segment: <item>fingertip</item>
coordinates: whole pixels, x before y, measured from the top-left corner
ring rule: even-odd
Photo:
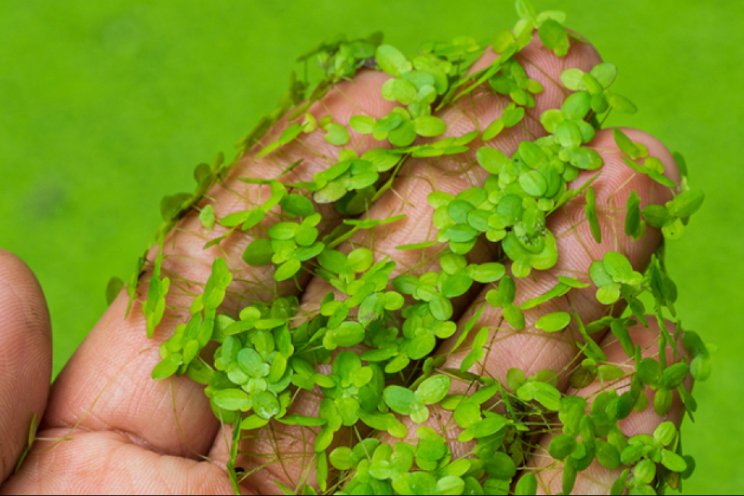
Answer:
[[[538,67],[565,90],[565,88],[560,81],[560,76],[564,70],[571,68],[577,68],[585,72],[589,71],[596,65],[602,62],[601,56],[594,46],[587,42],[572,39],[568,53],[564,56],[560,57],[555,54],[550,48],[546,47],[538,35],[534,35],[533,40],[520,54],[524,58],[537,67]]]
[[[40,285],[30,268],[20,259],[10,252],[0,249],[0,348],[3,352],[0,356],[0,440],[0,482],[8,476],[25,445],[31,417],[41,418],[46,405],[52,362],[50,321],[47,306]]]
[[[24,330],[19,337],[25,341],[36,340],[51,352],[51,330],[49,313],[44,295],[37,278],[27,264],[11,252],[0,248],[0,307],[3,311],[0,315],[0,337],[5,340],[9,337],[11,329],[18,330]]]

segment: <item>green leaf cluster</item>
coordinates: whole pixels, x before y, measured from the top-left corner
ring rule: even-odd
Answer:
[[[486,48],[469,38],[427,45],[413,58],[375,36],[359,40],[335,39],[300,57],[301,65],[317,59],[325,77],[318,82],[293,77],[286,104],[263,120],[243,144],[257,157],[287,163],[281,148],[314,132],[334,148],[317,159],[328,164],[306,181],[291,183],[285,179],[303,161],[288,162],[275,178],[238,178],[261,192],[260,200],[219,219],[204,193],[229,170],[221,162],[196,166],[197,193],[175,195],[163,203],[164,224],[143,310],[149,337],[170,309],[165,299],[177,283],[180,295],[193,292],[193,283],[162,277],[164,234],[176,220],[197,204],[202,230],[221,234],[204,245],[213,248],[244,233],[248,240],[241,260],[250,267],[266,267],[267,281],[232,280],[247,267],[229,267],[225,258],[215,258],[209,278],[190,304],[187,318],[159,348],[161,359],[151,374],[158,380],[181,374],[202,385],[216,417],[234,429],[227,470],[234,488],[242,481],[236,467],[242,439],[259,435],[258,429],[291,429],[311,445],[313,461],[303,473],[315,473],[316,483],[281,488],[287,492],[359,494],[536,494],[536,473],[524,470],[535,451],[535,434],[552,433],[543,456],[552,458],[548,468],[563,470],[562,492],[570,493],[579,474],[595,463],[619,473],[612,492],[649,493],[675,487],[692,472],[693,460],[681,452],[679,430],[670,422],[661,423],[652,435],[625,436],[619,422],[650,407],[664,416],[678,397],[690,417],[696,410],[689,379],[704,380],[711,374],[710,353],[698,334],[683,328],[676,314],[677,288],[667,273],[661,249],[654,254],[645,270],[636,269],[622,252],[611,251],[592,263],[587,273],[558,274],[525,299],[520,279],[555,267],[560,255],[549,217],[572,199],[584,196],[584,214],[595,242],[602,242],[597,193],[592,185],[604,162],[589,144],[611,110],[634,112],[633,104],[610,89],[618,71],[606,62],[586,71],[570,67],[560,75],[568,94],[559,108],[545,110],[539,119],[546,135],[521,141],[510,156],[488,142],[530,117],[544,88],[529,76],[518,53],[537,36],[556,56],[565,57],[575,36],[564,27],[564,13],[536,11],[528,0],[517,0],[518,23],[493,39],[494,61],[478,71],[470,68]],[[447,155],[472,165],[483,182],[453,194],[435,189],[428,197],[435,232],[424,241],[396,248],[438,257],[438,267],[404,267],[356,240],[379,235],[406,215],[377,218],[362,215],[392,186],[409,157],[424,160]],[[565,370],[541,370],[528,377],[520,368],[509,369],[504,379],[490,376],[484,362],[503,335],[501,327],[482,324],[486,312],[500,316],[512,333],[529,332],[571,340],[576,355]],[[311,107],[336,84],[363,67],[377,68],[389,75],[380,96],[396,105],[384,116],[353,115],[344,123]],[[660,228],[667,240],[678,237],[704,198],[683,179],[680,193],[665,204],[643,206],[637,193],[628,195],[625,234],[639,240],[647,227]],[[505,98],[501,114],[482,129],[456,136],[436,111],[478,91]],[[646,147],[616,130],[615,141],[629,167],[670,188],[676,187]],[[305,272],[328,284],[324,298],[312,306],[285,292],[306,288]],[[658,355],[644,357],[632,327],[656,324],[660,330]],[[615,337],[631,362],[610,361],[595,339],[606,331]],[[605,310],[584,323],[573,305],[591,291]],[[483,291],[484,297],[462,323],[457,299]],[[378,143],[364,153],[354,152],[354,132]],[[274,296],[264,302],[252,296],[250,284],[265,285]],[[295,408],[304,394],[317,398],[317,408]],[[457,354],[459,365],[449,367],[446,354],[435,350],[446,340],[447,354]],[[256,146],[273,123],[279,123],[272,142]],[[584,170],[594,174],[579,188],[570,185]],[[559,390],[565,376],[578,394]],[[476,246],[496,255],[488,261],[477,255]],[[435,430],[433,419],[446,421],[446,431]],[[143,256],[129,295],[146,264]],[[581,395],[598,386],[590,402]],[[335,222],[324,218],[332,205]]]

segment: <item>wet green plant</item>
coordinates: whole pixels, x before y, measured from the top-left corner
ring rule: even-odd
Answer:
[[[276,482],[284,492],[362,494],[536,494],[542,470],[562,470],[562,492],[571,493],[578,476],[594,462],[616,473],[612,493],[654,493],[677,487],[695,465],[682,451],[679,431],[672,422],[661,422],[652,434],[626,435],[619,424],[635,412],[651,408],[663,416],[678,396],[691,418],[696,408],[690,382],[710,376],[710,355],[699,335],[682,327],[675,308],[676,288],[665,268],[663,247],[656,251],[647,267],[636,270],[623,252],[611,250],[592,262],[587,273],[556,275],[539,295],[521,296],[518,283],[555,267],[561,254],[549,221],[552,214],[579,201],[594,243],[602,243],[606,233],[594,183],[603,169],[603,158],[590,144],[610,112],[635,112],[635,105],[611,89],[618,70],[606,62],[587,71],[569,67],[559,77],[566,95],[561,105],[540,113],[543,134],[521,142],[510,155],[488,143],[525,120],[546,88],[528,75],[519,54],[536,38],[557,57],[565,57],[579,37],[565,28],[563,12],[537,13],[527,1],[518,0],[515,28],[497,34],[488,47],[468,39],[429,44],[413,59],[375,35],[367,39],[327,43],[300,58],[301,64],[317,58],[325,76],[318,82],[294,79],[287,101],[244,140],[244,154],[277,159],[288,145],[320,129],[324,141],[338,150],[328,165],[303,183],[288,178],[299,163],[290,160],[276,178],[239,177],[242,182],[263,187],[263,199],[221,217],[207,192],[233,170],[221,160],[196,168],[197,190],[165,198],[157,254],[150,264],[142,261],[129,287],[133,301],[143,266],[149,268],[149,287],[141,302],[150,337],[164,317],[177,278],[164,272],[165,238],[175,223],[194,208],[206,233],[219,228],[221,233],[205,241],[204,249],[217,248],[236,236],[248,236],[240,267],[229,266],[227,257],[215,257],[209,277],[191,301],[186,318],[160,346],[160,361],[151,373],[155,381],[182,374],[203,385],[217,419],[233,428],[228,473],[237,493],[242,480],[262,468],[239,467],[242,442],[274,424],[310,428],[313,465],[294,488]],[[456,193],[434,190],[427,198],[434,233],[429,241],[397,246],[403,252],[433,251],[436,264],[426,271],[412,271],[364,246],[345,245],[353,236],[401,221],[405,213],[384,218],[364,217],[376,200],[390,190],[407,162],[445,156],[468,162],[486,179]],[[659,229],[665,239],[677,239],[703,200],[702,192],[689,188],[683,163],[681,186],[665,175],[662,161],[618,129],[613,138],[626,166],[676,194],[662,205],[642,205],[639,195],[632,191],[625,202],[624,234],[638,240],[648,229]],[[513,333],[531,332],[569,338],[576,356],[565,370],[543,370],[530,375],[511,367],[502,380],[487,374],[482,366],[503,326]],[[389,75],[380,92],[394,107],[384,116],[352,115],[347,125],[310,109],[332,88],[363,68],[374,68]],[[270,299],[237,298],[239,306],[223,304],[246,268],[265,268],[272,281],[303,290],[310,275],[323,282],[327,292],[316,308],[303,308],[296,294],[277,293]],[[448,136],[448,123],[436,113],[477,92],[496,95],[505,102],[498,116],[477,131]],[[573,307],[557,309],[552,305],[588,288],[603,311],[586,323]],[[645,357],[630,328],[659,326],[658,354]],[[627,360],[611,360],[595,340],[605,329],[618,340]],[[457,300],[486,288],[467,320],[458,320]],[[317,408],[297,414],[293,407],[304,392],[318,396]],[[360,154],[349,146],[354,135],[370,138],[376,145]],[[479,321],[484,312],[498,312],[505,322],[492,329]],[[487,67],[471,71],[474,62],[490,47],[495,53]],[[480,245],[490,247],[491,261],[473,258]],[[447,366],[447,353],[465,352],[458,366]],[[264,139],[272,125],[283,126],[270,143]],[[546,433],[552,436],[540,447],[534,438]],[[549,461],[537,464],[533,457],[538,450]],[[436,352],[444,340],[451,343],[445,352]],[[572,184],[581,174],[586,180],[576,188]],[[106,292],[111,296],[120,285],[113,283]]]

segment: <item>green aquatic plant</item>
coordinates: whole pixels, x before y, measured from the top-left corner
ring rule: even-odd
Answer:
[[[562,71],[563,103],[532,117],[545,86],[530,76],[521,53],[534,42],[562,59],[581,38],[563,26],[563,12],[537,13],[527,1],[518,0],[516,27],[496,35],[489,47],[468,39],[429,44],[412,59],[377,36],[327,43],[300,58],[302,65],[316,58],[325,76],[319,81],[294,79],[286,104],[260,123],[243,144],[244,155],[278,161],[282,171],[274,177],[252,176],[241,169],[239,180],[260,192],[240,209],[221,215],[208,191],[236,170],[221,160],[196,167],[196,191],[165,198],[161,209],[165,220],[154,259],[141,262],[129,286],[131,300],[141,301],[150,337],[162,320],[180,280],[165,271],[168,232],[193,209],[207,237],[203,248],[219,250],[237,237],[245,240],[241,259],[216,256],[207,281],[178,291],[191,296],[187,317],[160,346],[160,361],[151,373],[155,381],[182,374],[203,385],[216,417],[231,429],[228,471],[236,493],[244,480],[262,472],[261,462],[248,467],[242,443],[275,427],[302,429],[308,465],[290,486],[277,479],[276,488],[289,493],[398,494],[536,494],[543,472],[560,471],[561,491],[570,494],[580,474],[593,464],[615,471],[612,493],[654,493],[677,487],[695,465],[682,451],[679,431],[673,422],[662,421],[652,434],[625,435],[622,420],[650,408],[664,416],[678,397],[691,417],[696,408],[690,383],[710,375],[709,353],[699,336],[683,327],[675,309],[676,289],[665,268],[663,246],[645,267],[635,267],[623,250],[606,248],[584,273],[550,273],[564,254],[550,221],[556,213],[579,203],[593,243],[604,246],[610,235],[640,239],[649,229],[659,229],[665,239],[677,239],[703,200],[702,192],[689,188],[680,159],[681,184],[666,175],[662,160],[617,128],[613,140],[627,168],[669,190],[668,202],[644,205],[635,190],[626,196],[623,233],[610,233],[597,185],[605,160],[592,144],[610,112],[635,112],[633,103],[610,89],[618,73],[611,63],[599,63],[588,71],[572,67]],[[464,163],[479,179],[455,193],[435,187],[418,209],[431,209],[431,235],[424,241],[399,245],[393,250],[429,258],[425,268],[398,263],[394,255],[376,252],[374,240],[407,216],[370,217],[374,204],[394,187],[407,165],[442,157]],[[563,369],[528,372],[515,366],[500,378],[483,365],[503,333],[550,335],[570,344],[574,358]],[[392,109],[378,118],[358,112],[342,123],[315,105],[338,84],[371,67],[389,76],[379,90]],[[492,95],[504,102],[498,115],[471,132],[453,133],[440,112],[477,95]],[[334,153],[314,158],[325,165],[302,181],[294,174],[303,161],[284,159],[283,150],[317,132]],[[532,119],[542,129],[508,153],[492,145],[491,141]],[[632,329],[658,327],[658,352],[649,357]],[[319,303],[308,308],[298,297],[311,279],[326,292]],[[606,329],[619,342],[624,357],[611,357],[596,341]],[[582,313],[572,304],[589,294],[601,311]],[[271,298],[255,298],[245,286],[259,283],[273,288]],[[149,270],[149,288],[143,296],[135,291],[143,266]],[[539,291],[524,294],[520,282],[542,277]],[[251,282],[243,276],[250,268],[263,270],[269,279]],[[483,290],[464,319],[461,301]],[[485,67],[472,69],[477,59],[488,50],[494,51]],[[502,317],[497,324],[483,323],[483,315],[496,312]],[[357,138],[374,144],[362,152],[352,146]],[[458,353],[463,357],[453,366],[447,356]],[[112,283],[106,293],[113,296],[120,284]],[[229,292],[244,292],[227,304]],[[542,445],[536,437],[550,435]]]

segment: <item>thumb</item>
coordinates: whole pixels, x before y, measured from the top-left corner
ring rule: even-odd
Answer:
[[[40,420],[46,406],[51,370],[51,338],[49,314],[41,288],[31,270],[17,257],[0,248],[0,483],[10,475],[28,441],[28,433],[32,418]]]

